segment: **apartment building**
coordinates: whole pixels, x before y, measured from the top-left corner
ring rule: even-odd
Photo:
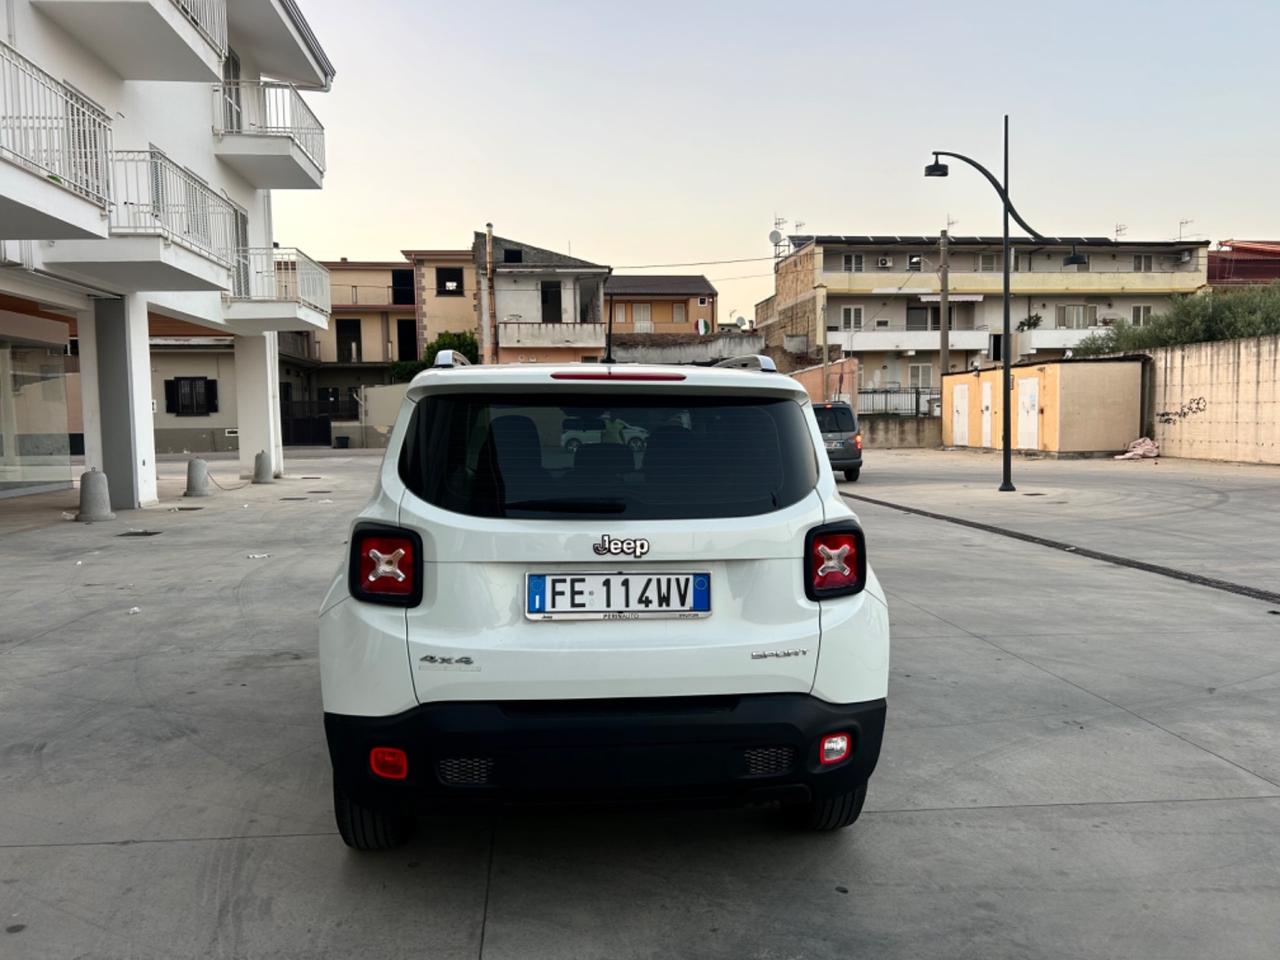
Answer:
[[[711,334],[716,331],[718,293],[715,287],[702,275],[614,275],[609,277],[605,285],[606,317],[612,317],[615,334]]]
[[[839,348],[843,355],[858,357],[860,389],[939,388],[940,248],[938,236],[792,236],[792,252],[775,266],[775,294],[757,305],[757,317],[769,348],[805,352]],[[1058,359],[1092,332],[1118,322],[1142,324],[1166,309],[1172,296],[1197,292],[1207,285],[1207,241],[1116,241],[1098,237],[1014,239],[1011,263],[1013,359]],[[1002,357],[1002,248],[1000,237],[950,237],[949,248],[949,366],[953,372]],[[1085,261],[1079,265],[1064,262],[1075,253]]]
[[[492,234],[491,224],[484,232],[475,232],[472,252],[478,297],[481,355],[483,362],[560,362],[597,361],[602,355],[605,337],[604,312],[604,286],[612,268]]]
[[[114,508],[131,508],[156,500],[156,416],[186,417],[200,410],[233,411],[242,470],[251,470],[256,452],[266,452],[276,473],[283,469],[279,403],[279,331],[323,330],[328,324],[329,279],[323,267],[294,248],[276,245],[271,223],[271,190],[321,188],[325,163],[325,131],[300,90],[327,91],[335,71],[294,0],[8,0],[0,53],[0,449],[0,483],[8,493],[68,485],[72,478],[70,435],[81,427],[85,463],[108,474]],[[234,390],[218,389],[219,378],[191,371],[153,380],[152,324],[178,322],[228,340],[235,367]]]

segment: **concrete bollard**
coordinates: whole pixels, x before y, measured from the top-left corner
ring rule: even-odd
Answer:
[[[207,462],[201,458],[194,458],[188,461],[186,490],[183,497],[205,497],[210,495],[208,484],[209,479]]]
[[[260,451],[255,456],[254,472],[252,483],[256,484],[273,483],[272,469],[269,455],[264,451]]]
[[[76,520],[82,522],[95,522],[115,519],[115,514],[111,511],[108,480],[105,474],[94,468],[82,474],[80,480],[80,505]]]

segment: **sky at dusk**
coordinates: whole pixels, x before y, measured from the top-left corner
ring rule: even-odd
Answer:
[[[1280,236],[1279,139],[1274,71],[1280,2],[970,3],[537,2],[440,3],[432,0],[299,0],[338,72],[332,92],[307,96],[327,130],[328,171],[323,191],[275,192],[275,239],[322,259],[386,259],[406,248],[461,248],[489,220],[499,234],[633,272],[631,265],[767,257],[774,214],[820,233],[936,233],[950,217],[954,234],[999,234],[1000,203],[978,173],[955,166],[948,180],[923,179],[931,148],[957,151],[998,167],[1002,113],[1011,114],[1011,194],[1022,215],[1044,235],[1111,235],[1121,222],[1129,239],[1169,239],[1187,218],[1184,235],[1214,239]],[[746,312],[773,290],[769,261],[667,269],[707,274],[721,291],[721,317]]]

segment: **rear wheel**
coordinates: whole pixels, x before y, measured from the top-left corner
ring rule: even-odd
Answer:
[[[815,798],[806,803],[785,807],[784,813],[793,826],[817,832],[829,832],[849,826],[857,820],[866,798],[867,786],[866,782],[845,793],[822,799]]]
[[[849,469],[844,470],[844,477],[847,482],[855,482],[859,479],[860,473],[860,467]]]
[[[576,439],[570,439],[565,443],[564,447],[567,452],[571,454],[575,454],[581,446],[581,442]]]
[[[334,784],[334,803],[335,815],[340,836],[346,845],[357,850],[368,851],[389,849],[402,845],[412,835],[413,823],[412,816],[404,812],[369,808],[356,803]]]

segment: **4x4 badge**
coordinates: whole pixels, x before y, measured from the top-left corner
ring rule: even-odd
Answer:
[[[629,538],[625,539],[613,537],[606,534],[602,536],[600,542],[593,545],[594,553],[601,556],[610,555],[623,555],[632,556],[638,559],[646,555],[650,550],[650,544],[647,539],[639,538]]]

